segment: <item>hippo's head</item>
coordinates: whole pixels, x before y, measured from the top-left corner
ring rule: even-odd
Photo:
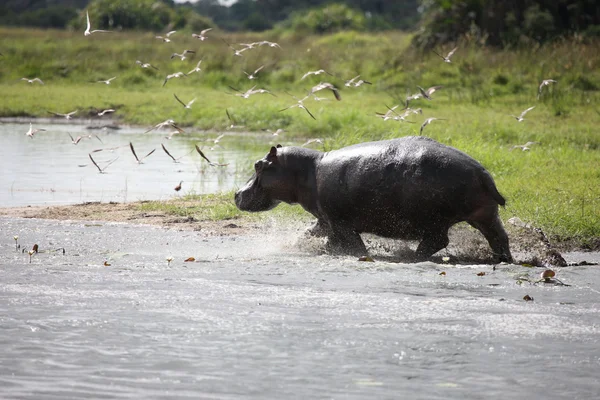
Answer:
[[[293,183],[293,178],[282,164],[277,154],[278,148],[272,147],[269,153],[262,159],[255,162],[255,172],[246,185],[235,193],[235,202],[237,207],[241,210],[254,212],[270,210],[275,207],[282,201],[289,202],[291,193],[296,191],[292,189]]]

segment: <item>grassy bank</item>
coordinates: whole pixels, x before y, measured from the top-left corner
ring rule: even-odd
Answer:
[[[78,116],[93,116],[97,109],[114,108],[119,121],[150,126],[170,117],[193,131],[206,129],[225,130],[231,123],[224,112],[227,107],[237,123],[252,131],[282,128],[294,136],[324,138],[326,150],[358,142],[418,134],[421,123],[428,117],[444,118],[427,126],[424,131],[426,135],[464,151],[483,163],[492,173],[509,204],[502,211],[503,220],[515,216],[539,226],[551,235],[592,243],[600,238],[600,94],[600,43],[564,42],[537,48],[506,50],[483,48],[474,43],[461,43],[451,64],[444,63],[433,53],[419,54],[409,47],[410,36],[397,32],[368,35],[348,33],[322,37],[288,37],[280,38],[244,34],[223,36],[215,32],[210,40],[201,43],[182,31],[173,36],[173,43],[164,44],[149,33],[118,33],[86,37],[80,32],[70,32],[0,29],[0,93],[0,116],[49,116],[47,110],[65,113],[79,108]],[[423,114],[408,118],[412,123],[385,122],[374,115],[402,101],[408,91],[417,92],[417,86],[445,85],[433,95],[434,101],[415,100],[411,106],[423,108]],[[300,108],[278,111],[296,102],[286,91],[299,97],[320,80],[329,81],[340,87],[343,100],[337,103],[329,93],[318,92],[326,101],[307,100],[305,104],[315,116],[316,121]],[[263,47],[246,51],[242,57],[235,57],[220,37],[231,43],[244,43],[265,39],[278,41],[282,49]],[[229,85],[244,91],[255,84],[272,91],[277,97],[261,93],[246,99],[235,96]],[[178,71],[189,72],[202,57],[202,72],[162,85],[166,75]],[[359,74],[374,84],[353,88],[344,87],[344,80]],[[537,95],[539,82],[550,77],[559,82],[545,89],[539,101]],[[170,59],[170,55],[185,49],[197,51],[189,60]],[[303,73],[322,68],[337,76],[322,75],[301,80]],[[186,110],[173,99],[173,92],[185,101],[197,98],[191,109]],[[25,83],[19,78],[39,76],[47,84],[38,86]],[[242,71],[250,72],[265,64],[256,81],[249,81]],[[510,116],[535,105],[520,124]],[[529,141],[539,142],[528,151],[509,148]],[[152,63],[161,70],[143,69],[135,65],[135,60]],[[110,86],[91,82],[117,76]],[[229,205],[221,215],[234,215],[238,212]]]

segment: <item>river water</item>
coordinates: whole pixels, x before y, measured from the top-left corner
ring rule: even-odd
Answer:
[[[100,398],[189,399],[288,398],[358,399],[362,398],[459,399],[593,399],[600,394],[600,270],[595,266],[561,268],[558,276],[567,286],[516,282],[524,274],[536,280],[540,270],[503,264],[494,271],[491,265],[444,265],[429,263],[358,262],[355,258],[323,256],[298,243],[298,231],[274,225],[267,228],[269,235],[249,236],[203,237],[202,233],[114,223],[88,223],[0,218],[1,235],[0,256],[0,398],[31,399],[77,399]],[[42,250],[66,249],[32,255],[15,250],[14,234],[24,249],[37,242]],[[590,255],[569,255],[571,262]],[[535,301],[523,301],[526,294]],[[194,256],[195,262],[183,261]]]
[[[163,200],[171,198],[175,195],[174,187],[183,180],[181,195],[188,193],[203,194],[231,190],[245,182],[253,171],[253,162],[268,152],[270,146],[279,143],[295,143],[282,136],[274,137],[270,134],[252,135],[236,132],[227,132],[215,146],[216,133],[203,133],[174,135],[170,140],[166,139],[170,130],[162,130],[145,133],[145,128],[121,126],[119,130],[103,129],[86,129],[89,125],[98,128],[104,125],[92,120],[87,124],[75,123],[51,124],[44,120],[35,120],[33,128],[43,128],[47,131],[36,133],[32,139],[25,135],[29,128],[29,124],[9,123],[0,124],[0,134],[3,146],[3,155],[0,159],[0,203],[4,207],[31,205],[44,205],[69,204],[96,201],[106,202],[111,201],[122,202],[142,200]],[[211,167],[193,148],[197,144],[211,161],[228,165],[224,167]],[[102,169],[112,160],[116,160],[101,175],[87,154],[98,149],[112,149],[93,153],[93,158]],[[156,151],[138,164],[129,146],[130,141],[137,155],[140,159],[151,151]],[[160,144],[165,146],[169,153],[180,161],[176,164],[165,152]],[[87,136],[76,145],[71,142],[79,136]]]
[[[538,278],[540,269],[511,265],[458,265],[390,262],[375,251],[375,262],[359,262],[355,258],[324,256],[301,236],[302,227],[269,222],[260,236],[205,237],[203,233],[117,223],[0,218],[0,399],[199,399],[289,399],[404,399],[593,399],[600,393],[600,270],[596,265],[561,268],[557,277],[570,286],[526,282]],[[23,135],[29,126],[0,124],[5,154],[0,160],[2,206],[172,198],[174,185],[183,180],[183,191],[201,193],[231,189],[246,180],[254,159],[265,152],[273,138],[230,134],[215,148],[184,135],[165,141],[163,133],[143,134],[140,128],[98,133],[104,144],[93,137],[72,146],[69,136],[86,132],[80,125],[55,126],[31,139]],[[154,148],[158,150],[139,166],[128,148],[96,153],[101,164],[119,155],[119,159],[101,175],[86,155],[98,147],[127,146],[131,140],[142,155]],[[198,142],[213,161],[230,163],[224,168],[210,167],[194,153],[176,165],[161,151],[161,142],[176,156],[189,153]],[[600,261],[598,253],[566,253],[567,261]],[[31,257],[24,251],[39,243],[41,252]],[[523,301],[526,294],[535,300]]]

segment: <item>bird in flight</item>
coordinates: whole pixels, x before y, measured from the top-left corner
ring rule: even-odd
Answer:
[[[110,84],[112,80],[116,79],[116,75],[115,77],[110,78],[106,80],[99,80],[95,82],[98,83],[103,83],[107,85],[109,85]]]
[[[248,99],[251,95],[256,94],[265,94],[263,93],[270,94],[276,97],[274,94],[269,91],[265,89],[256,89],[255,90],[256,86],[255,84],[254,86],[245,92],[243,92],[231,86],[229,86],[229,88],[239,93],[234,94],[245,99]]]
[[[99,173],[104,174],[107,167],[111,165],[113,163],[119,158],[118,156],[114,159],[110,161],[107,165],[104,166],[104,168],[100,168],[100,167],[92,157],[90,152],[88,155],[93,164],[98,168],[99,172]]]
[[[264,68],[264,65],[259,66],[254,72],[250,74],[245,71],[242,72],[247,76],[249,80],[253,80],[257,78],[256,75],[256,74]]]
[[[34,134],[38,132],[46,131],[45,129],[39,128],[33,128],[32,123],[30,123],[30,127],[28,131],[25,134],[25,135],[31,137],[29,138],[33,138]]]
[[[177,53],[173,53],[170,58],[172,59],[175,57],[179,57],[182,61],[186,59],[186,55],[189,54],[195,54],[196,52],[192,50],[185,49],[181,54]]]
[[[419,89],[420,93],[422,96],[424,98],[428,100],[432,100],[431,95],[432,94],[436,91],[442,88],[444,86],[435,86],[431,87],[426,90],[419,86],[417,86]]]
[[[156,149],[154,149],[147,154],[144,157],[140,158],[139,159],[134,149],[132,142],[131,143],[130,141],[129,146],[138,164],[142,164],[144,159],[146,158],[155,152]]]
[[[553,83],[557,83],[557,81],[552,79],[544,79],[540,84],[538,90],[538,99],[539,99],[542,93],[542,90],[544,86],[548,86]]]
[[[321,90],[327,89],[332,91],[336,99],[336,100],[340,101],[341,97],[338,90],[333,84],[325,82],[322,82],[317,85],[316,85],[310,90],[310,94],[313,95],[317,92]]]
[[[358,87],[362,85],[363,84],[367,84],[371,85],[372,83],[367,81],[361,80],[363,79],[359,80],[357,79],[360,78],[360,75],[358,75],[351,79],[346,81],[345,84],[346,87]]]
[[[66,114],[58,113],[50,111],[47,112],[53,114],[55,114],[54,115],[66,118],[68,120],[72,119],[72,115],[76,114],[79,111],[77,110],[70,112]]]
[[[190,109],[192,104],[195,102],[196,98],[193,99],[187,103],[187,104],[182,101],[178,98],[176,94],[174,94],[175,99],[186,109]]]
[[[227,127],[228,129],[241,128],[246,127],[242,125],[237,125],[235,120],[234,119],[230,114],[228,110],[229,109],[226,109],[226,113],[228,118],[231,123],[232,124],[228,127]]]
[[[177,32],[175,31],[171,31],[167,33],[166,32],[165,36],[155,36],[156,39],[163,40],[163,42],[167,43],[171,42],[170,36]]]
[[[304,104],[303,101],[310,97],[310,94],[303,98],[304,99],[299,99],[295,96],[292,95],[288,93],[290,96],[294,98],[297,102],[283,109],[279,110],[279,112],[280,112],[296,107],[303,109],[315,120],[317,119],[314,116],[308,109]]]
[[[444,56],[438,53],[434,50],[432,50],[436,55],[442,58],[444,62],[448,63],[452,63],[450,59],[455,52],[457,51],[458,47],[456,47],[450,51],[446,56]]]
[[[531,107],[523,111],[519,116],[511,115],[513,117],[519,122],[522,122],[524,119],[525,114],[529,112],[530,111],[536,107],[534,106]]]
[[[187,75],[189,75],[196,72],[200,72],[201,70],[200,66],[202,62],[202,59],[200,59],[197,64],[195,68],[190,71],[189,71]]]
[[[36,77],[31,79],[24,77],[20,79],[26,81],[30,84],[34,84],[32,83],[37,82],[41,84],[42,85],[44,85],[44,83],[41,79]]]
[[[227,164],[222,164],[211,162],[205,155],[198,146],[199,145],[195,145],[195,148],[202,158],[208,162],[210,166],[219,166],[221,167],[229,165]]]
[[[109,113],[112,113],[116,111],[113,109],[105,109],[105,110],[98,112],[97,115],[101,117]]]
[[[165,153],[172,159],[174,163],[179,163],[179,160],[187,155],[191,154],[189,153],[184,155],[177,158],[176,158],[170,154],[170,153],[167,149],[162,143],[161,145]]]
[[[158,129],[169,126],[175,129],[181,133],[184,133],[184,130],[180,128],[176,125],[174,120],[170,119],[167,120],[162,122],[158,124],[143,133],[147,133],[153,130]]]
[[[536,144],[540,143],[538,142],[527,141],[524,145],[515,145],[510,148],[511,151],[517,148],[519,148],[523,151],[527,151],[530,150],[530,146]]]
[[[158,68],[154,66],[149,63],[143,63],[142,61],[138,60],[137,59],[135,63],[140,66],[140,67],[145,69],[148,68],[152,68],[156,70],[160,70]]]
[[[185,73],[181,72],[177,72],[172,74],[167,75],[164,81],[162,86],[164,87],[168,81],[169,80],[175,78],[187,77],[187,75]]]
[[[247,46],[241,49],[235,49],[233,46],[223,39],[222,40],[228,47],[234,51],[234,56],[239,56],[241,57],[243,52],[252,48],[252,46],[245,45]]]
[[[192,37],[193,37],[202,41],[204,41],[209,37],[205,36],[206,33],[212,30],[212,28],[208,28],[203,30],[198,34],[192,33]]]
[[[107,33],[111,32],[112,31],[104,30],[91,30],[91,25],[89,16],[89,12],[86,10],[87,27],[85,31],[84,32],[84,36],[90,36],[91,34],[96,32]]]
[[[318,75],[324,73],[329,74],[327,75],[333,76],[332,74],[328,72],[323,69],[318,69],[320,70],[313,71],[309,71],[302,76],[301,80],[303,80],[307,77],[311,75]]]
[[[420,128],[420,133],[418,134],[422,135],[423,130],[425,127],[426,126],[431,123],[435,120],[444,120],[446,119],[434,118],[427,118],[423,123]]]

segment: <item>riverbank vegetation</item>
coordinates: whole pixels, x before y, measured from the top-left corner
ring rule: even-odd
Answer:
[[[541,45],[505,49],[483,46],[478,38],[461,37],[451,63],[446,63],[431,51],[421,51],[411,45],[414,36],[396,31],[373,33],[344,32],[319,36],[284,33],[226,33],[213,29],[207,41],[199,41],[184,30],[173,35],[171,44],[159,41],[152,32],[118,32],[84,37],[83,32],[0,28],[0,116],[49,117],[48,111],[65,113],[78,109],[75,118],[96,118],[99,110],[113,107],[116,122],[150,126],[170,118],[193,133],[203,130],[225,131],[233,123],[251,131],[284,129],[287,135],[306,139],[316,137],[323,139],[325,149],[333,149],[354,143],[418,134],[422,123],[429,117],[444,119],[425,126],[423,134],[470,154],[490,170],[509,204],[501,212],[504,220],[514,216],[541,228],[554,237],[576,239],[596,246],[600,235],[600,106],[600,43],[590,38],[575,37]],[[432,95],[433,100],[416,99],[409,105],[424,112],[407,118],[410,122],[384,121],[376,116],[394,105],[403,104],[408,94],[419,93],[417,86],[426,87],[444,85]],[[304,96],[311,87],[322,80],[339,86],[342,100],[337,102],[330,93],[316,93],[327,100],[304,102],[316,119],[297,107],[280,112]],[[271,39],[282,47],[261,46],[244,52],[242,57],[236,57],[224,41],[233,45]],[[201,60],[201,72],[164,83],[166,75],[177,71],[188,72]],[[255,85],[276,95],[258,94],[244,100],[231,87],[244,91]],[[373,84],[347,88],[344,81],[357,75]],[[185,49],[197,51],[184,61],[170,56]],[[322,68],[331,73],[302,79],[305,72]],[[191,109],[184,109],[174,98],[173,93],[185,102],[197,98]],[[22,78],[40,77],[45,85],[27,84]],[[558,81],[543,88],[538,100],[539,84],[546,78]],[[535,105],[521,123],[512,117]],[[138,67],[136,59],[156,66],[159,70]],[[252,81],[245,76],[263,64],[263,68]],[[512,147],[534,141],[527,151]],[[435,48],[438,53],[447,53],[454,45]],[[109,86],[95,81],[116,76]],[[227,119],[226,108],[234,121]]]

